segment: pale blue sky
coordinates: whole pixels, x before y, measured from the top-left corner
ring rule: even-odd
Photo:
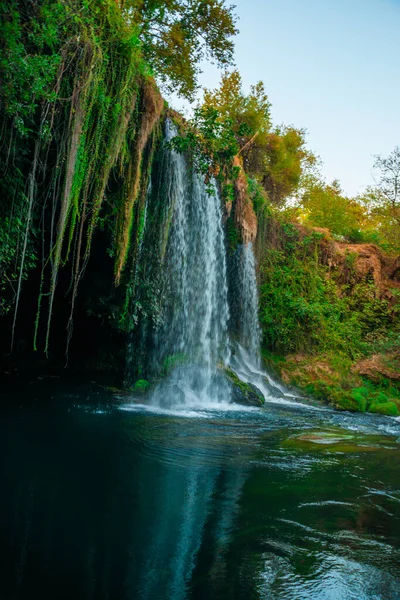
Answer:
[[[389,154],[396,145],[400,145],[400,0],[232,0],[240,19],[238,25],[240,32],[236,39],[236,62],[243,79],[245,90],[253,83],[263,80],[272,106],[272,115],[275,123],[291,124],[306,129],[308,146],[323,159],[323,173],[328,181],[338,177],[346,194],[354,195],[362,191],[372,180],[371,172],[374,154]],[[217,87],[220,76],[219,71],[206,64],[200,81],[203,87]]]

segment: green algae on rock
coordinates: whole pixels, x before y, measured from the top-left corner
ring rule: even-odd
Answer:
[[[398,440],[393,436],[368,435],[357,432],[351,433],[347,430],[333,428],[326,430],[312,430],[291,436],[282,442],[283,448],[307,451],[322,451],[342,453],[352,453],[396,450],[400,449]]]
[[[242,381],[231,368],[225,367],[223,371],[232,385],[232,400],[237,403],[253,406],[262,406],[265,401],[263,396],[256,386]]]

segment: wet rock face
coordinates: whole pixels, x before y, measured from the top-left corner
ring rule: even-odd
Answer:
[[[252,384],[243,382],[232,369],[225,367],[224,372],[231,385],[231,398],[234,403],[250,406],[262,406],[265,402],[264,398],[258,388]]]
[[[239,168],[240,170],[234,184],[235,190],[234,215],[235,223],[240,234],[241,240],[244,244],[255,241],[257,234],[257,230],[258,224],[256,215],[254,211],[253,206],[248,194],[248,189],[246,177],[241,165],[239,157],[235,157],[234,162],[234,166]]]
[[[244,405],[249,406],[263,406],[264,400],[262,396],[255,386],[251,384],[244,384],[240,386],[232,385],[232,401],[235,403]],[[248,389],[243,389],[245,385]]]

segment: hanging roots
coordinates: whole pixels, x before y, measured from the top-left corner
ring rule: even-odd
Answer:
[[[122,271],[125,265],[129,248],[133,218],[133,208],[139,192],[143,151],[147,143],[155,125],[161,115],[163,108],[163,100],[153,82],[147,80],[143,86],[141,102],[142,110],[140,125],[133,149],[132,158],[127,169],[122,196],[121,206],[117,216],[116,231],[116,244],[115,281],[118,286]]]
[[[115,218],[114,244],[115,248],[115,283],[119,284],[129,251],[135,203],[140,193],[142,163],[144,151],[163,109],[163,102],[141,53],[141,48],[135,26],[124,21],[119,5],[113,0],[98,0],[94,3],[82,3],[77,0],[63,0],[55,7],[50,0],[43,0],[43,6],[27,7],[20,18],[18,0],[6,0],[17,16],[16,26],[19,30],[23,56],[48,56],[48,62],[55,67],[46,80],[48,88],[40,88],[45,100],[32,105],[33,116],[23,136],[29,136],[32,159],[25,196],[18,190],[26,216],[21,244],[17,250],[19,266],[14,305],[13,338],[22,286],[28,266],[25,258],[35,236],[39,220],[42,231],[42,268],[34,338],[35,350],[44,298],[48,297],[48,307],[45,348],[47,354],[49,346],[52,316],[60,270],[65,265],[69,266],[71,278],[68,292],[71,296],[71,308],[68,323],[67,347],[72,334],[74,308],[79,284],[88,263],[94,234],[102,217],[112,224]],[[11,168],[16,134],[10,134],[6,168]],[[110,186],[115,190],[109,199],[112,205],[101,211]],[[51,12],[52,39],[47,46],[49,10]],[[30,28],[43,33],[44,40],[30,36]],[[14,132],[11,118],[2,125]],[[14,46],[6,51],[12,54]]]

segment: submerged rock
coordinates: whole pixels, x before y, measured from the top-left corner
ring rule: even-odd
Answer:
[[[289,436],[282,444],[283,447],[293,449],[308,451],[323,451],[343,453],[349,453],[370,452],[386,450],[400,450],[399,444],[396,438],[392,436],[383,436],[371,434],[351,433],[346,430],[333,428],[328,430],[311,430],[298,435]]]

